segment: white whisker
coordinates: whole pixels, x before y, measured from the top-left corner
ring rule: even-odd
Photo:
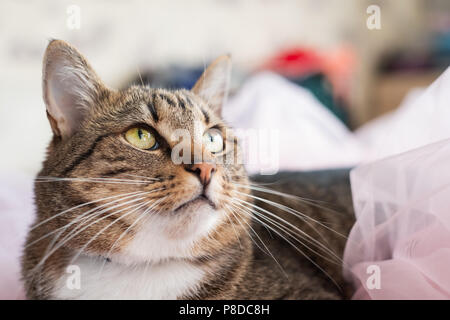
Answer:
[[[267,246],[254,229],[249,223],[244,220],[244,221],[247,225],[257,237],[264,247],[269,255],[270,255],[281,270],[285,275],[287,278],[288,276],[287,274],[281,265],[268,248]],[[240,216],[238,211],[231,210],[233,211],[239,216]],[[263,250],[258,246],[263,252],[265,251]],[[238,221],[240,220],[238,219],[237,219]],[[256,245],[256,242],[255,243]]]
[[[53,242],[58,239],[61,233],[66,229],[73,224],[74,224],[81,220],[89,214],[96,211],[101,208],[105,207],[109,208],[107,208],[99,212],[99,214],[106,212],[117,207],[119,207],[127,203],[117,205],[112,207],[109,207],[111,204],[125,200],[129,198],[140,196],[141,196],[147,193],[145,192],[137,194],[130,196],[121,198],[96,207],[87,211],[65,225],[56,229],[27,244],[26,247],[27,247],[31,246],[40,241],[46,238],[59,231],[61,232],[56,236],[58,237],[51,242]],[[132,202],[139,200],[144,198],[138,198],[137,200],[133,200]]]
[[[318,224],[323,227],[329,230],[346,239],[348,238],[346,236],[331,228],[319,221],[307,215],[289,207],[270,200],[240,192],[235,190],[238,193],[266,203],[278,208],[286,212],[290,213],[306,222],[305,219],[307,219]]]
[[[73,238],[92,225],[108,217],[121,212],[135,206],[140,204],[135,204],[119,210],[113,212],[101,218],[96,220],[88,225],[78,230],[79,227],[95,218],[104,212],[113,209],[109,208],[104,210],[100,213],[96,213],[93,217],[86,218],[84,222],[83,220],[81,225],[79,225],[72,230],[60,241],[56,245],[56,241],[54,238],[48,246],[44,256],[38,264],[33,268],[37,268],[40,266],[55,252],[65,244]],[[145,198],[138,198],[127,202],[129,203],[139,201]],[[56,237],[57,240],[59,237],[66,228],[60,231]],[[116,207],[122,206],[124,204],[115,206]]]
[[[111,178],[97,177],[93,178],[83,177],[71,178],[67,177],[63,178],[59,177],[38,177],[34,180],[37,182],[78,182],[93,183],[116,184],[126,184],[124,185],[130,184],[143,185],[148,184],[154,181],[148,181],[128,179]]]
[[[86,229],[94,224],[99,222],[113,215],[128,209],[133,206],[128,207],[124,208],[109,214],[94,221],[89,224],[90,225],[85,226],[79,230],[77,230],[81,225],[78,226],[72,230],[56,245],[50,250],[46,250],[46,254],[41,260],[35,267],[36,269],[51,256],[55,252],[66,243]],[[114,206],[114,207],[118,207],[134,202],[144,199],[145,197],[136,199]],[[93,217],[89,217],[81,223],[85,224],[89,221],[97,217],[102,213],[96,213]],[[145,193],[150,193],[163,189],[159,188]],[[63,230],[56,236],[60,236],[64,230]],[[106,209],[107,210],[111,210],[113,207]],[[54,242],[50,244],[52,246]]]
[[[138,194],[143,192],[136,191],[138,192],[127,193],[125,194],[121,194],[100,199],[95,200],[78,205],[65,210],[48,218],[33,226],[30,230],[31,231],[37,228],[43,224],[46,223],[51,220],[66,213],[77,209],[91,204],[103,201],[120,197],[128,195],[133,195]]]
[[[118,222],[120,220],[126,217],[135,212],[141,208],[152,202],[154,200],[150,200],[148,201],[143,203],[138,206],[132,210],[114,220],[94,235],[89,241],[85,243],[72,260],[71,264],[72,263],[73,263],[90,243],[95,240],[98,236],[114,224]]]
[[[235,200],[239,202],[244,203],[263,212],[280,221],[286,224],[298,232],[302,235],[308,239],[309,239],[310,244],[312,242],[326,252],[327,252],[341,261],[341,259],[338,255],[321,243],[296,226],[283,219],[277,215],[267,210],[247,201],[236,198]]]
[[[135,220],[115,241],[109,250],[105,257],[105,261],[104,261],[100,270],[100,275],[104,267],[106,260],[110,257],[112,252],[114,248],[121,239],[142,219],[147,216],[148,212],[150,212],[156,205],[165,200],[168,196],[166,196],[162,198],[157,200],[147,208],[145,209],[141,215],[137,218]]]
[[[294,249],[307,259],[309,261],[322,272],[341,290],[341,289],[337,282],[321,267],[310,258],[301,250],[293,243],[287,239],[287,238],[282,235],[275,229],[269,226],[268,226],[272,231],[278,235],[294,248]],[[246,214],[250,214],[254,219],[255,217],[249,213]]]
[[[152,181],[158,181],[162,180],[158,178],[154,178],[145,176],[136,175],[132,174],[122,174],[124,175],[134,177],[147,179],[142,181],[145,181],[147,180]]]
[[[331,250],[316,240],[312,241],[304,236],[308,236],[303,230],[301,234],[297,233],[273,219],[266,216],[262,213],[241,204],[235,203],[241,206],[244,210],[248,210],[251,215],[252,213],[279,228],[279,230],[283,232],[288,236],[318,256],[332,263],[340,265],[341,259]],[[315,250],[295,236],[299,237],[308,243],[317,247],[322,250],[326,252],[336,259],[337,261],[332,260],[325,256]],[[289,224],[281,218],[279,220],[283,222]],[[259,220],[257,220],[265,226],[267,225],[265,224]],[[257,219],[256,217],[253,218]]]
[[[262,187],[259,185],[250,184],[248,185],[244,185],[236,183],[233,182],[233,184],[239,187],[262,192],[265,193],[276,195],[294,200],[305,203],[309,205],[313,206],[335,213],[342,214],[342,213],[331,208],[321,205],[317,204],[319,203],[328,204],[328,202],[324,201],[307,198],[285,193],[267,188]]]

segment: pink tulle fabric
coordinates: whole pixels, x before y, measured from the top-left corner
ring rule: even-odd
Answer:
[[[346,278],[357,288],[353,299],[450,299],[450,293],[450,140],[446,140],[356,168],[351,173],[352,192],[357,221],[349,237],[344,257]],[[378,266],[379,286],[374,286],[371,276],[375,274],[371,266]]]

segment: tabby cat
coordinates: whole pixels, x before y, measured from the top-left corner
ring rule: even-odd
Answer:
[[[231,65],[229,56],[220,57],[206,69],[192,90],[167,90],[135,85],[119,91],[108,88],[99,78],[84,57],[72,46],[60,40],[52,40],[46,49],[43,66],[43,93],[48,118],[53,134],[42,169],[35,181],[36,220],[30,229],[22,260],[22,272],[28,298],[33,299],[343,299],[348,292],[341,275],[343,250],[353,217],[347,170],[310,173],[283,173],[270,177],[247,177],[237,139],[219,114],[227,94]],[[188,140],[176,134],[180,128],[189,134]],[[174,154],[189,161],[175,162]],[[233,161],[222,161],[231,154]]]

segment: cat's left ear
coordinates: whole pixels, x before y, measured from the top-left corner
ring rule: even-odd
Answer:
[[[207,102],[209,106],[216,114],[220,115],[222,107],[225,102],[228,95],[231,73],[231,58],[227,54],[216,59],[203,73],[192,89],[193,92],[203,98]]]
[[[63,138],[67,138],[73,135],[77,130],[91,108],[93,108],[99,97],[107,91],[106,87],[86,60],[76,49],[64,41],[58,40],[52,40],[49,44],[44,55],[43,70],[43,95],[47,110],[47,115],[54,134]]]

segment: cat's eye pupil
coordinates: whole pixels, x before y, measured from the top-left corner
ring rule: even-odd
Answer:
[[[212,128],[205,132],[204,136],[203,137],[203,141],[207,149],[208,150],[213,153],[217,153],[223,151],[224,145],[222,136],[219,130]]]
[[[147,130],[144,128],[135,127],[128,130],[125,134],[125,139],[132,145],[140,149],[147,150],[153,150],[157,149],[159,145],[158,144],[156,140],[156,137]]]

